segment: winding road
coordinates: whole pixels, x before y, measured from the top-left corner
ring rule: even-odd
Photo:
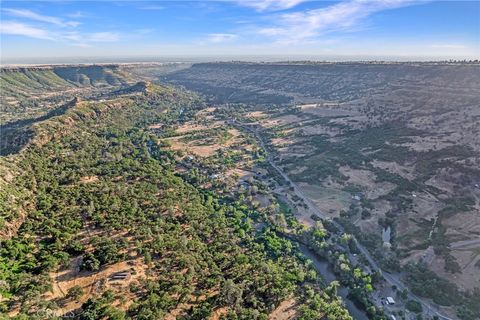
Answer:
[[[294,193],[305,202],[311,212],[323,219],[328,220],[332,223],[342,232],[344,232],[344,228],[338,223],[332,220],[322,212],[316,206],[288,176],[274,161],[273,157],[269,151],[263,139],[259,133],[258,129],[253,127],[253,124],[242,124],[232,119],[229,123],[242,129],[252,133],[266,154],[266,158],[269,163],[290,185],[293,189]],[[365,247],[359,243],[353,235],[352,236],[359,250],[364,256],[371,266],[374,271],[378,271],[382,276],[386,282],[397,287],[397,289],[402,291],[407,289],[409,299],[416,300],[421,303],[424,311],[424,315],[431,316],[436,316],[440,319],[447,320],[455,320],[444,315],[439,312],[437,307],[432,305],[429,301],[410,292],[407,287],[402,281],[399,274],[393,274],[383,271],[378,265]],[[350,259],[352,258],[352,254],[350,254]]]

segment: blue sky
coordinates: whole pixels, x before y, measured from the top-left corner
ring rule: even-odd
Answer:
[[[6,61],[15,58],[72,57],[110,56],[120,57],[175,56],[258,56],[279,55],[284,57],[309,56],[374,58],[379,57],[469,58],[480,58],[480,1],[371,0],[319,1],[285,0],[233,1],[1,1],[0,22],[2,60]]]

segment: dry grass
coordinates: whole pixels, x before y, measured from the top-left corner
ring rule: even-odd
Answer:
[[[279,306],[274,310],[272,312],[269,316],[268,320],[286,320],[295,319],[298,314],[298,310],[297,309],[298,305],[296,300],[295,298],[291,298],[281,302]]]
[[[211,320],[218,320],[223,316],[224,316],[229,312],[229,308],[227,307],[222,307],[215,310],[214,309],[213,315],[208,319]]]
[[[195,140],[187,142],[180,141],[183,136],[178,136],[170,138],[164,139],[171,143],[171,149],[178,151],[183,151],[188,154],[191,154],[202,157],[208,157],[213,155],[217,151],[223,148],[227,148],[233,145],[242,141],[240,138],[241,134],[238,130],[234,129],[229,129],[228,132],[231,136],[229,139],[220,143],[206,144],[202,144],[202,141]]]
[[[315,205],[317,207],[323,212],[330,217],[338,217],[341,210],[347,210],[351,202],[351,198],[350,194],[338,189],[332,188],[327,188],[320,185],[313,185],[305,183],[298,183],[299,186],[307,197],[309,197]]]
[[[80,179],[80,183],[85,183],[83,184],[91,183],[95,182],[99,180],[98,176],[94,175],[96,176],[85,176],[81,178]]]
[[[129,293],[128,286],[132,283],[137,282],[141,279],[146,277],[147,267],[143,262],[143,259],[137,258],[105,266],[102,270],[95,272],[80,271],[81,257],[73,258],[68,267],[62,270],[55,272],[49,274],[53,281],[53,290],[45,294],[43,298],[48,301],[56,301],[60,307],[55,313],[59,316],[77,309],[87,300],[92,296],[100,295],[107,290],[112,290],[113,292],[120,293],[125,297],[128,303],[122,306],[117,306],[125,310],[135,297]],[[84,293],[79,299],[75,300],[67,299],[68,290],[77,285],[82,288]],[[113,280],[109,277],[118,272],[127,272],[131,275],[124,280]],[[119,304],[118,300],[115,304]]]

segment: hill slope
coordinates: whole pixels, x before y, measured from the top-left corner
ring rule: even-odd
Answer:
[[[99,65],[87,66],[56,66],[13,68],[1,68],[0,73],[0,82],[2,113],[0,120],[4,122],[38,116],[53,108],[58,104],[66,101],[76,96],[82,96],[94,94],[112,88],[124,86],[132,82],[131,78],[116,65]]]
[[[334,317],[338,319],[351,319],[332,288],[321,289],[312,266],[299,257],[289,242],[269,232],[268,244],[264,233],[251,226],[256,213],[240,202],[196,187],[175,173],[176,158],[174,153],[158,142],[157,132],[149,129],[151,125],[159,123],[166,128],[192,117],[204,104],[196,96],[167,87],[147,86],[145,93],[96,102],[78,102],[62,114],[33,124],[34,138],[20,153],[0,158],[2,177],[0,181],[1,226],[10,230],[2,235],[0,250],[1,311],[9,316],[32,317],[48,310],[58,316],[75,312],[80,319],[122,319],[126,317],[133,319],[206,319],[222,315],[242,319],[264,319],[283,301],[294,297],[300,314],[312,317]]]
[[[344,224],[348,231],[362,240],[385,270],[392,272],[409,283],[414,292],[447,307],[454,305],[459,308],[458,314],[467,319],[470,311],[477,317],[480,313],[476,300],[469,301],[463,297],[477,297],[480,289],[480,261],[478,236],[480,232],[480,65],[464,63],[299,63],[293,64],[205,63],[164,76],[164,80],[206,93],[214,102],[237,103],[231,116],[256,126],[276,155],[275,162],[297,183],[322,212]]]

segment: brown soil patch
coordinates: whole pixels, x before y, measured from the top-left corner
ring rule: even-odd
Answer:
[[[98,176],[85,176],[81,178],[80,179],[80,183],[91,183],[95,182],[99,180]]]
[[[262,111],[254,111],[252,112],[248,112],[246,115],[246,117],[251,118],[257,118],[255,119],[265,118],[269,116]]]
[[[154,124],[147,127],[150,129],[159,129],[163,127],[163,124]]]
[[[474,265],[480,260],[480,244],[477,248],[473,248],[458,250],[451,253],[457,260],[461,268],[461,273],[457,273],[453,274],[445,271],[444,266],[445,265],[443,257],[439,256],[435,256],[429,267],[441,277],[449,280],[457,285],[462,290],[471,290],[476,287],[480,289],[480,269]]]
[[[226,315],[229,311],[229,308],[227,307],[221,307],[223,308],[219,308],[215,310],[214,310],[213,314],[210,318],[209,320],[219,320],[222,316]]]
[[[140,278],[145,278],[147,267],[141,259],[125,261],[106,266],[98,272],[92,272],[80,271],[81,257],[78,257],[71,260],[70,264],[66,269],[55,272],[49,274],[53,281],[53,290],[44,295],[44,299],[50,301],[56,301],[60,307],[56,313],[60,315],[70,312],[80,307],[89,297],[100,294],[109,289],[115,292],[121,293],[125,296],[128,296],[128,287],[130,283],[139,281]],[[70,288],[75,286],[79,286],[83,289],[84,293],[82,297],[75,301],[65,298]],[[110,277],[117,272],[126,272],[130,275],[124,280],[114,280]]]
[[[364,187],[367,198],[374,199],[387,194],[395,189],[396,185],[388,182],[375,183],[376,176],[373,172],[366,170],[353,169],[347,166],[339,167],[340,174],[341,173],[349,178],[348,182],[356,185]]]
[[[297,302],[295,298],[291,298],[281,302],[279,306],[274,310],[272,312],[269,316],[269,320],[286,320],[293,319],[297,316],[298,312],[297,307]]]
[[[480,210],[477,206],[473,211],[463,212],[452,217],[442,221],[442,224],[446,226],[448,230],[453,229],[459,233],[469,238],[476,239],[480,239]]]
[[[234,168],[229,170],[228,170],[225,175],[228,177],[232,177],[235,176],[239,179],[245,180],[245,179],[253,176],[253,172],[248,170],[238,168]]]
[[[207,157],[211,156],[218,150],[222,148],[227,148],[240,141],[239,137],[241,134],[238,130],[234,129],[229,129],[228,133],[232,135],[232,137],[223,143],[219,144],[199,144],[199,141],[195,141],[184,142],[180,140],[183,136],[179,136],[165,139],[171,143],[171,150],[181,150],[189,154],[193,154],[202,157]]]
[[[265,121],[262,121],[262,125],[267,128],[271,128],[272,127],[286,125],[288,124],[301,122],[303,119],[298,116],[291,114],[287,115],[285,115],[280,117],[272,118],[265,119]]]
[[[315,205],[317,207],[323,212],[330,217],[338,217],[341,210],[346,210],[350,204],[351,195],[341,190],[330,188],[326,188],[321,186],[306,184],[308,183],[299,183],[298,185],[302,190],[306,196],[310,198]]]
[[[205,125],[188,123],[179,127],[174,131],[179,134],[184,134],[192,132],[206,130],[210,128]]]

